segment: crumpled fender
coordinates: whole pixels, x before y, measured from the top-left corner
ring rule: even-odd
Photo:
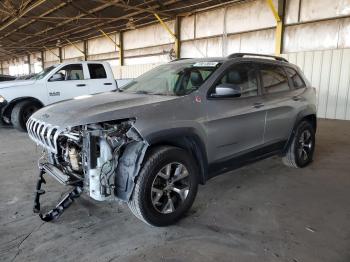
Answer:
[[[148,143],[142,140],[143,141],[135,141],[128,144],[119,160],[115,176],[115,196],[120,199],[125,201],[129,200],[132,194],[135,185],[136,179],[140,171],[142,162],[144,158],[146,151],[148,147]]]

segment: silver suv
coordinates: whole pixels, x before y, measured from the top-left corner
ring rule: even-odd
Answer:
[[[298,67],[279,57],[237,53],[224,58],[192,59],[181,59],[158,67],[144,74],[118,91],[80,97],[44,108],[35,113],[26,124],[30,138],[45,149],[45,156],[38,161],[40,169],[34,206],[34,212],[40,212],[40,195],[46,192],[40,188],[46,173],[63,184],[73,186],[73,190],[51,211],[40,215],[43,220],[48,221],[58,218],[82,191],[97,201],[120,200],[127,202],[133,213],[144,222],[156,226],[166,226],[178,221],[191,206],[196,196],[198,184],[204,184],[212,177],[249,163],[275,155],[280,155],[286,165],[296,168],[304,167],[312,161],[315,144],[316,118],[315,91]]]

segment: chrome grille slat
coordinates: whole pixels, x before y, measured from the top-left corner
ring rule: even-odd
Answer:
[[[35,138],[40,141],[37,134],[37,130],[40,123],[41,122],[36,122],[34,125],[33,129]]]
[[[36,135],[38,139],[40,144],[42,145],[40,146],[44,146],[43,142],[41,141],[40,132],[40,131],[42,127],[43,126],[41,122],[40,121],[37,127],[36,134]]]
[[[32,121],[30,118],[26,124],[27,128],[27,131],[30,137],[32,138],[31,128],[32,122]]]
[[[57,131],[59,130],[57,130],[54,136],[54,140],[53,138],[54,143],[54,147],[56,152],[57,152],[57,141],[58,137],[60,134],[61,133]]]
[[[49,147],[53,147],[52,143],[51,145],[51,139],[50,141],[51,134],[54,129],[55,128],[50,125],[48,129],[46,140],[47,143]]]
[[[49,151],[53,153],[57,153],[57,141],[58,137],[65,131],[56,126],[54,126],[50,124],[46,124],[45,122],[37,120],[33,118],[30,118],[27,123],[27,128],[29,136],[32,140]]]
[[[40,137],[43,144],[46,144],[45,137],[44,136],[46,128],[47,130],[47,125],[46,127],[43,123],[42,126],[42,131],[40,133]]]
[[[27,128],[31,137],[32,138],[33,138],[32,125],[33,127],[34,121],[30,119],[29,120],[28,128]]]

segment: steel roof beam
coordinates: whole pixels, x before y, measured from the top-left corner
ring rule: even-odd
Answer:
[[[17,17],[13,18],[10,20],[6,22],[2,25],[0,27],[0,31],[4,30],[5,29],[9,26],[18,21],[18,19],[26,14],[37,7],[38,6],[44,3],[47,0],[39,0],[18,14]]]
[[[0,40],[14,33],[15,32],[24,28],[37,21],[35,20],[37,19],[32,19],[32,20],[26,23],[11,31],[7,33],[0,37]],[[45,12],[38,17],[41,17],[45,16],[67,5],[66,1],[53,8]]]
[[[82,17],[86,16],[86,14],[82,14],[73,19],[68,19],[65,21],[60,23],[55,26],[42,30],[38,32],[34,33],[32,37],[27,37],[21,40],[21,42],[25,41],[32,38],[36,36],[40,36],[42,34],[46,33],[50,31],[58,28],[69,23]],[[112,5],[110,4],[112,3],[108,3],[90,10],[87,12],[92,13],[99,11],[100,11]]]
[[[98,28],[102,26],[110,24],[110,23],[119,21],[137,15],[144,13],[144,11],[135,11],[135,12],[127,14],[123,16],[121,16],[109,21],[96,24],[95,22],[86,24],[81,26],[69,29],[64,32],[61,32],[49,37],[40,39],[36,41],[31,42],[30,44],[33,44],[40,43],[47,40],[49,41],[53,41],[62,38],[70,38],[70,36],[79,33]],[[165,1],[164,5],[169,5],[178,2],[177,0],[170,0],[166,2]],[[67,32],[73,32],[71,31],[75,31],[75,32],[71,34],[67,34]],[[81,28],[80,30],[78,29]]]
[[[174,16],[166,12],[165,12],[151,8],[139,7],[123,3],[113,3],[113,6],[124,8],[129,10],[133,10],[146,12],[152,14],[153,14],[156,12],[161,15],[169,17],[174,18]],[[97,0],[100,2],[105,3],[110,1],[104,0]]]

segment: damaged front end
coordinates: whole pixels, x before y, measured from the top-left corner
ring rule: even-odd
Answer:
[[[32,118],[27,122],[27,127],[30,138],[44,148],[45,156],[39,160],[39,167],[40,171],[36,191],[34,207],[34,212],[40,212],[40,196],[46,192],[41,189],[41,184],[45,183],[44,174],[50,175],[62,184],[75,187],[74,189],[62,199],[56,207],[46,214],[39,214],[43,220],[48,221],[58,218],[63,212],[82,192],[86,192],[90,197],[96,200],[101,201],[120,199],[126,201],[130,199],[134,186],[134,181],[139,172],[148,144],[141,136],[134,126],[135,120],[130,119],[83,125],[70,128],[62,128],[50,125]]]

